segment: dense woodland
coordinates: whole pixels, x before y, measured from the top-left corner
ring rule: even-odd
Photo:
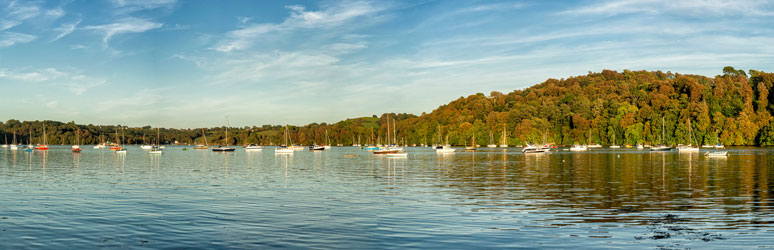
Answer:
[[[499,143],[504,127],[508,145],[545,142],[561,145],[583,143],[632,145],[640,143],[661,144],[711,144],[722,143],[726,145],[774,145],[774,126],[771,121],[774,110],[774,74],[754,70],[744,71],[725,66],[721,75],[711,77],[656,71],[605,71],[564,79],[552,79],[528,88],[507,93],[491,92],[488,96],[480,93],[460,98],[440,107],[428,114],[417,115],[388,113],[378,116],[349,119],[334,124],[314,123],[303,126],[289,126],[291,141],[295,144],[326,144],[326,130],[332,144],[364,144],[385,142],[388,121],[396,121],[397,140],[409,144],[434,144],[446,139],[452,145],[468,145],[475,134],[477,144]],[[33,143],[40,143],[44,123],[50,144],[75,144],[76,130],[82,137],[83,144],[97,144],[102,135],[106,141],[116,141],[116,126],[79,125],[73,122],[8,120],[0,125],[0,136],[7,136],[9,143],[14,130],[19,141],[27,144],[31,136]],[[229,137],[225,139],[225,127],[204,128],[209,145],[221,144],[240,145],[250,143],[269,145],[282,144],[284,126],[263,125],[251,127],[229,128]],[[202,129],[183,129],[161,128],[161,143],[203,144]],[[155,127],[124,127],[125,144],[153,143],[156,133]]]

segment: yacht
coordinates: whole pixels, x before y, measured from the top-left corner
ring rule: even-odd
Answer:
[[[446,146],[439,146],[440,148],[437,147],[436,150],[437,153],[452,153],[456,151],[455,149],[448,145],[444,145]]]
[[[249,144],[245,147],[245,151],[262,151],[263,147],[256,144]]]
[[[163,152],[161,147],[159,147],[160,135],[160,128],[157,128],[157,136],[156,145],[150,147],[149,155],[150,154],[162,154]]]
[[[588,149],[588,147],[584,145],[576,145],[578,144],[574,145],[568,150],[573,151],[587,151]]]
[[[275,149],[275,154],[292,154],[297,150],[295,150],[292,148],[284,145],[287,145],[289,137],[289,133],[287,125],[286,125],[284,134],[283,138],[284,137],[285,144]]]
[[[213,148],[212,149],[213,152],[230,152],[235,151],[235,148],[229,147],[228,146],[229,143],[228,138],[228,128],[229,126],[228,119],[226,119],[227,123],[225,134],[227,136],[223,139],[225,140],[226,144],[225,146],[220,146]]]

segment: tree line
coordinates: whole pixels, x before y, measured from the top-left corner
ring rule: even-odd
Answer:
[[[739,70],[729,67],[724,67],[721,75],[710,77],[658,71],[616,71],[608,70],[562,79],[549,79],[537,85],[505,94],[494,91],[487,96],[481,93],[459,98],[430,112],[419,115],[400,113],[388,113],[377,116],[348,119],[333,124],[315,123],[302,126],[288,126],[291,144],[370,144],[392,142],[411,144],[434,144],[447,142],[454,145],[470,145],[474,136],[477,144],[499,144],[505,130],[506,144],[521,145],[528,143],[549,143],[561,145],[588,143],[607,145],[662,144],[674,145],[679,144],[774,145],[774,125],[771,120],[774,109],[774,74],[755,70]],[[9,138],[15,130],[19,142],[27,143],[31,136],[33,143],[40,143],[44,124],[50,144],[74,144],[78,133],[83,144],[95,144],[103,141],[116,141],[116,129],[123,127],[125,144],[153,143],[156,137],[156,129],[149,126],[141,127],[82,125],[71,122],[10,120],[0,124],[0,133]],[[235,145],[254,143],[265,145],[283,144],[284,126],[264,125],[229,129],[229,138],[225,137],[225,127],[189,129],[161,128],[161,144],[205,144],[203,133],[210,145],[226,144]],[[394,135],[387,139],[387,131]]]

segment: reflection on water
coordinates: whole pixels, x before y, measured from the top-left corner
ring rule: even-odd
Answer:
[[[437,154],[430,148],[409,148],[408,158],[393,158],[376,155],[353,148],[338,148],[322,152],[303,151],[288,155],[275,155],[271,147],[259,152],[214,153],[206,150],[183,151],[169,146],[162,155],[152,155],[137,148],[130,148],[127,155],[86,148],[80,153],[71,153],[68,147],[54,147],[48,152],[0,151],[0,236],[3,248],[36,247],[40,248],[119,247],[177,248],[191,246],[210,248],[334,247],[339,248],[495,248],[567,248],[571,247],[592,248],[719,248],[774,247],[770,239],[774,234],[772,172],[774,150],[753,148],[730,149],[731,156],[715,158],[695,153],[655,152],[631,150],[595,150],[579,153],[560,151],[544,154],[522,154],[518,150],[488,149],[450,154]]]

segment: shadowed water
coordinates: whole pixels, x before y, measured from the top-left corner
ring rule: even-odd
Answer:
[[[53,147],[49,152],[0,151],[0,248],[175,248],[188,247],[211,248],[413,248],[737,248],[774,247],[774,218],[771,211],[774,205],[774,150],[763,148],[730,149],[730,157],[716,158],[675,152],[655,153],[626,149],[572,153],[564,151],[541,155],[524,155],[516,149],[469,152],[440,155],[428,148],[408,148],[408,158],[390,158],[348,147],[322,152],[297,152],[292,156],[275,155],[272,147],[260,152],[215,153],[169,146],[162,156],[150,155],[135,146],[124,156],[85,147],[81,154],[72,154],[68,147]]]

